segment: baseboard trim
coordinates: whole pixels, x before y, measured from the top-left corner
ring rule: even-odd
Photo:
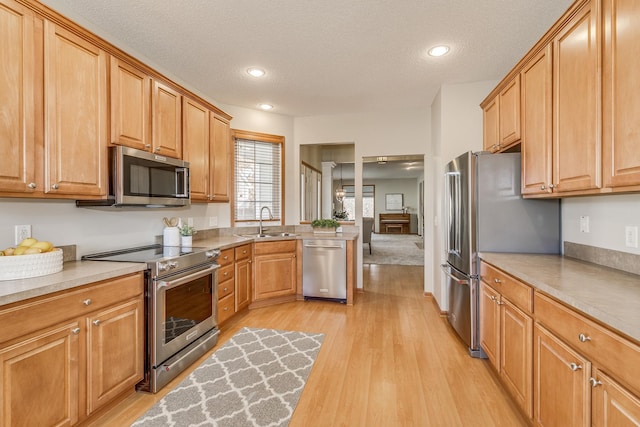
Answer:
[[[423,295],[427,298],[431,300],[435,307],[440,317],[446,317],[449,311],[445,311],[441,310],[437,302],[437,301],[431,292],[424,292]]]

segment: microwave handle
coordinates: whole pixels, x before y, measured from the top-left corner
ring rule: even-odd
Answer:
[[[189,168],[185,167],[176,168],[176,196],[183,198],[189,198],[190,190],[189,186],[190,182],[189,175]],[[184,188],[186,193],[178,193],[178,188]],[[182,184],[180,187],[178,180],[182,179]]]
[[[214,264],[205,270],[201,270],[175,280],[156,280],[156,289],[159,290],[163,288],[167,290],[177,287],[194,280],[205,276],[210,274],[219,268],[219,264]]]

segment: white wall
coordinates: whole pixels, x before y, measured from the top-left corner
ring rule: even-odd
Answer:
[[[562,227],[563,241],[566,241],[636,254],[640,254],[640,248],[625,247],[625,226],[637,226],[640,230],[640,194],[629,194],[627,195],[614,195],[566,198],[562,200]],[[580,216],[589,216],[589,233],[580,232]]]
[[[363,185],[375,185],[375,231],[379,232],[378,216],[380,213],[391,212],[386,210],[386,199],[385,195],[391,193],[402,193],[404,206],[408,208],[408,213],[413,214],[417,214],[418,202],[418,179],[414,178],[405,178],[403,179],[389,179],[365,180]],[[393,211],[397,213],[400,211]]]
[[[440,271],[439,265],[446,262],[443,251],[444,247],[443,243],[444,237],[442,204],[443,196],[443,175],[444,167],[450,160],[467,151],[478,151],[482,150],[483,121],[480,103],[496,85],[498,81],[486,81],[482,82],[443,85],[435,98],[431,109],[432,113],[433,157],[430,162],[435,172],[431,177],[431,184],[428,188],[427,200],[434,202],[433,212],[427,212],[433,216],[425,218],[425,224],[433,224],[433,240],[425,240],[425,246],[431,242],[432,248],[432,258],[430,262],[432,268],[432,286],[431,290],[441,310],[446,311],[449,305],[446,281]]]
[[[413,109],[415,110],[389,111],[377,113],[340,115],[332,116],[300,117],[294,119],[294,133],[296,146],[308,144],[349,143],[354,143],[355,151],[355,184],[356,212],[362,212],[362,157],[367,156],[404,155],[422,155],[426,154],[430,144],[430,109]],[[357,287],[362,289],[362,257],[358,256],[358,268]],[[296,149],[294,164],[299,165],[299,150]],[[362,242],[358,240],[358,254],[362,254]],[[356,225],[361,226],[361,217],[357,217]],[[295,194],[299,194],[299,188],[295,188]]]

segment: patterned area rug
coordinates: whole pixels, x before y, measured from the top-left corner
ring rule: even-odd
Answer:
[[[371,238],[372,242],[371,247],[372,254],[369,254],[369,248],[367,244],[363,244],[363,264],[383,264],[406,265],[424,265],[424,249],[417,244],[422,245],[422,237],[417,235],[384,234],[374,233]]]
[[[325,335],[266,329],[243,328],[175,388],[132,425],[148,427],[171,426],[183,427],[190,426],[284,426],[288,425],[320,348]]]

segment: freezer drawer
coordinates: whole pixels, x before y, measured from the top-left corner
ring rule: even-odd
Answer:
[[[315,239],[313,240],[303,240],[303,295],[305,299],[310,298],[318,298],[335,299],[346,303],[346,242],[342,240],[329,240]]]

